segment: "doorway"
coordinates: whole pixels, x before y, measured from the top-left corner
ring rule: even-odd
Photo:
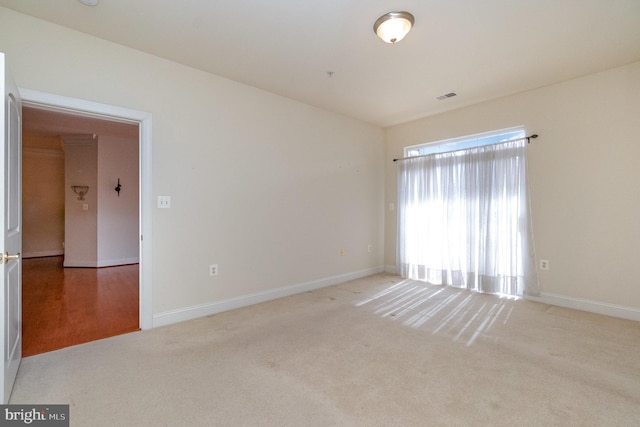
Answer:
[[[138,245],[139,263],[133,271],[131,266],[98,268],[93,270],[94,275],[102,277],[112,273],[118,276],[125,274],[129,277],[134,276],[138,285],[138,325],[140,329],[147,329],[153,326],[151,294],[151,198],[151,117],[149,113],[71,98],[47,94],[30,90],[20,89],[24,107],[66,115],[68,119],[89,121],[94,120],[101,120],[103,125],[118,126],[118,125],[135,126],[138,134],[137,147],[139,155],[138,174],[139,189],[138,206],[138,235],[134,236]],[[58,255],[53,253],[49,255],[54,259]],[[78,133],[77,130],[66,134]],[[30,260],[24,259],[25,264]],[[97,132],[88,131],[89,134]],[[86,132],[80,129],[80,133]]]
[[[86,342],[139,330],[138,298],[139,228],[139,132],[138,125],[25,106],[22,112],[22,176],[23,340],[23,355],[28,356]],[[81,197],[74,191],[80,187],[72,184],[85,184]]]

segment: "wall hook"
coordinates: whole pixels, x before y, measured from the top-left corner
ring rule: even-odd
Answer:
[[[121,186],[119,178],[118,179],[118,183],[116,187],[115,186],[115,190],[118,194],[118,198],[119,197],[121,189],[122,186]]]

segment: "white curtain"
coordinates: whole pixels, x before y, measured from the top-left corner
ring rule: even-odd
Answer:
[[[404,277],[463,288],[485,293],[504,294],[514,296],[539,295],[529,208],[526,163],[526,139],[487,146],[413,158],[398,161],[398,222],[397,263],[398,273]]]

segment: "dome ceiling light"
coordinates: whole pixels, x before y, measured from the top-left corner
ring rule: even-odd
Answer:
[[[395,43],[403,39],[411,29],[415,21],[414,17],[411,13],[404,11],[398,12],[390,12],[378,18],[373,27],[374,31],[381,39],[387,43]]]

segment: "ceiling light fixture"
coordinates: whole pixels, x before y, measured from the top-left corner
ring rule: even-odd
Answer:
[[[384,41],[387,43],[395,43],[403,39],[411,29],[415,21],[414,17],[411,13],[404,11],[398,12],[390,12],[378,18],[373,27],[374,32]]]
[[[78,0],[85,5],[90,6],[96,6],[98,4],[98,0]]]

